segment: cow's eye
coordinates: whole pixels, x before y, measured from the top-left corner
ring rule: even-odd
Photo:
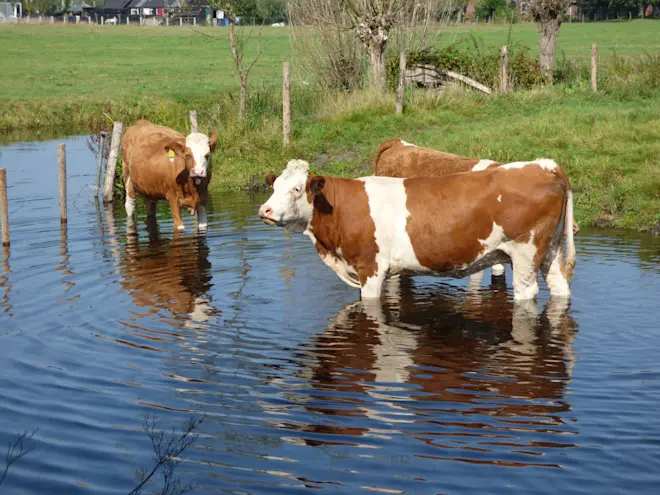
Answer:
[[[296,194],[299,194],[301,192],[301,188],[299,187],[295,187],[294,190]]]

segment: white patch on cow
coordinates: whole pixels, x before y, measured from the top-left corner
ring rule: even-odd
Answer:
[[[501,203],[502,201],[502,195],[500,195],[502,194],[498,195],[497,201]]]
[[[549,268],[545,275],[545,279],[552,296],[557,297],[570,297],[570,289],[569,284],[563,274],[561,269],[563,253],[561,249],[557,249]]]
[[[369,200],[370,213],[375,225],[375,235],[378,252],[376,256],[377,270],[375,274],[367,280],[362,290],[362,296],[366,298],[380,297],[384,277],[390,269],[394,274],[406,268],[420,273],[428,273],[429,270],[421,266],[414,252],[411,241],[406,230],[407,218],[411,215],[406,206],[407,200],[404,184],[404,179],[371,176],[360,179],[365,185],[365,189]]]
[[[126,196],[125,205],[125,209],[128,217],[131,218],[135,215],[136,204],[136,200],[128,195]]]
[[[504,275],[505,271],[505,267],[501,264],[496,264],[491,267],[491,274],[494,276],[500,276]]]
[[[191,151],[194,158],[195,164],[191,174],[194,177],[206,177],[208,170],[208,160],[207,156],[210,151],[210,141],[207,135],[200,133],[191,133],[186,138],[186,145]]]
[[[493,251],[502,241],[505,238],[503,228],[499,225],[493,221],[493,226],[491,232],[487,238],[479,241],[484,247],[484,251],[481,256]]]
[[[512,162],[501,166],[498,168],[505,169],[518,169],[523,168],[527,166],[538,166],[543,169],[550,171],[555,170],[558,166],[554,160],[548,159],[537,159],[533,161],[516,162]]]
[[[495,161],[482,159],[476,165],[475,164],[471,170],[472,171],[481,171],[486,169],[491,165],[497,162],[495,162]]]
[[[407,142],[403,140],[401,140],[402,145],[405,147],[416,147],[418,146],[412,143]]]
[[[323,256],[320,256],[323,262],[334,271],[341,280],[351,287],[357,288],[361,288],[359,280],[359,276],[355,269],[350,265],[346,261],[341,254],[341,249],[338,249],[338,257],[331,254],[327,254]],[[314,237],[312,242],[316,242],[316,238]],[[312,233],[310,228],[309,232],[308,236]]]
[[[198,229],[201,230],[206,230],[208,226],[208,221],[207,216],[206,209],[203,205],[199,204],[197,208],[197,213]]]
[[[498,248],[510,256],[512,264],[513,274],[514,300],[520,300],[533,299],[538,293],[537,271],[534,267],[534,258],[537,252],[537,248],[533,241],[534,239],[534,231],[531,231],[529,241],[525,243],[510,241],[504,243]]]

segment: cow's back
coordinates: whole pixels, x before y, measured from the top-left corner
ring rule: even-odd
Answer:
[[[185,159],[177,155],[171,162],[166,148],[174,142],[185,147],[185,136],[169,128],[151,123],[145,120],[139,120],[132,126],[128,128],[122,141],[123,175],[125,184],[129,178],[135,188],[141,193],[154,198],[164,198],[169,187],[175,187],[178,175],[185,169]]]
[[[413,178],[414,177],[439,177],[455,173],[471,171],[481,160],[469,158],[424,147],[409,144],[399,140],[392,140],[385,143],[383,147],[379,149],[374,157],[373,173],[380,176]]]

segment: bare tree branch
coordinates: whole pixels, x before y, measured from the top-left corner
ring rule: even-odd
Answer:
[[[151,441],[155,464],[149,473],[143,469],[138,470],[138,484],[128,495],[140,495],[143,489],[158,471],[162,470],[163,480],[163,487],[160,495],[181,495],[188,492],[195,487],[190,484],[184,484],[174,477],[174,472],[181,460],[181,454],[198,439],[198,435],[194,433],[204,420],[192,417],[186,422],[182,431],[178,433],[173,429],[169,438],[165,439],[165,433],[158,428],[156,416],[146,416],[145,421],[145,426]]]
[[[19,435],[12,441],[8,445],[5,461],[5,468],[0,480],[0,486],[3,483],[11,466],[35,449],[26,445],[34,436],[38,432],[38,427],[30,433],[26,431]]]

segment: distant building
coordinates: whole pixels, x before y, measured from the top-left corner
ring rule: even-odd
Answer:
[[[14,1],[10,0],[5,2],[0,2],[0,22],[14,22],[22,16],[22,3],[19,1]]]

